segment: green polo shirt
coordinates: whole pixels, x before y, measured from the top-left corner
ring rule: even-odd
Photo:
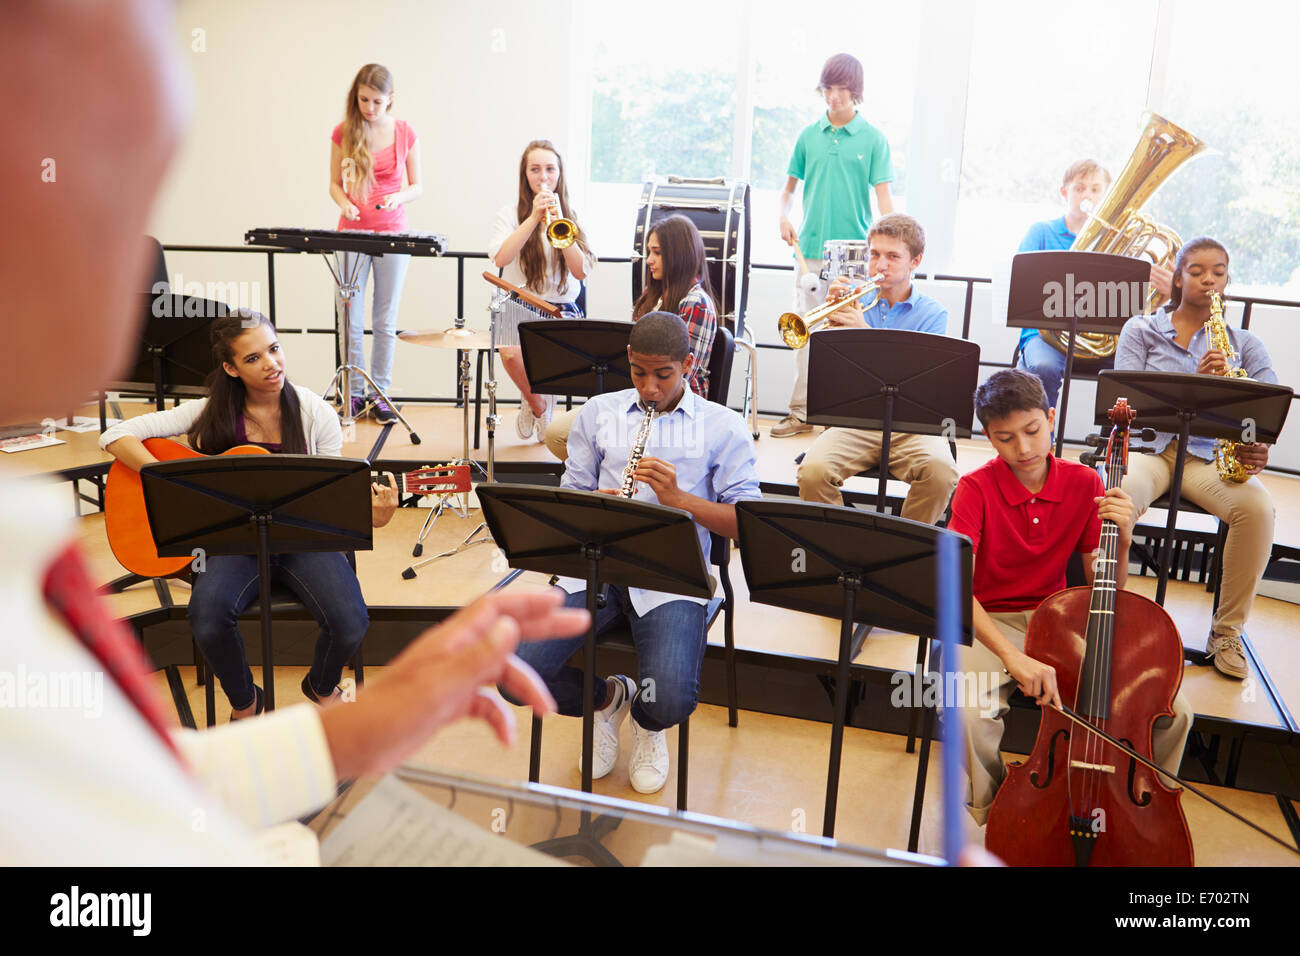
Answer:
[[[878,184],[892,181],[894,177],[889,145],[883,133],[856,114],[845,127],[835,128],[826,114],[803,130],[796,142],[787,173],[804,182],[802,226],[799,231],[801,251],[806,258],[822,258],[823,242],[830,239],[865,239],[871,222],[870,192]]]

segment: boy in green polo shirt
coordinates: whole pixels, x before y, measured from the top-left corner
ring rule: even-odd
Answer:
[[[834,239],[865,239],[872,220],[870,194],[874,190],[880,215],[894,212],[889,187],[893,174],[889,145],[883,133],[860,117],[855,106],[863,101],[863,64],[850,54],[835,54],[823,65],[818,90],[824,97],[828,112],[804,129],[797,140],[788,169],[788,177],[780,198],[780,226],[782,239],[792,246],[797,243],[805,259],[821,261],[824,241]],[[796,351],[796,380],[787,416],[770,430],[773,437],[784,437],[812,430],[806,422],[808,349]],[[796,275],[795,308],[801,315],[820,304],[826,292],[821,283]],[[797,233],[787,215],[798,181],[804,182],[802,227]]]

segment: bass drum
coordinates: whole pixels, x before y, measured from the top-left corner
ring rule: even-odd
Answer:
[[[632,296],[635,303],[646,283],[646,244],[650,229],[656,222],[670,215],[681,214],[691,220],[701,234],[712,287],[722,320],[737,338],[741,337],[746,310],[750,267],[750,206],[749,183],[742,181],[719,179],[703,180],[670,176],[663,180],[645,182],[637,212],[632,253]]]

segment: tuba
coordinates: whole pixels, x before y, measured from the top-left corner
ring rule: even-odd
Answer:
[[[1161,268],[1172,269],[1182,240],[1174,231],[1138,211],[1178,167],[1207,148],[1208,144],[1154,112],[1147,112],[1144,131],[1123,169],[1077,236],[1070,250],[1098,252],[1137,258],[1145,256]],[[1118,336],[1104,333],[1077,333],[1075,359],[1109,359],[1115,355]],[[1040,335],[1050,346],[1063,353],[1067,350],[1068,336],[1060,331],[1039,330]],[[1147,311],[1154,310],[1164,297],[1153,288],[1147,300]]]

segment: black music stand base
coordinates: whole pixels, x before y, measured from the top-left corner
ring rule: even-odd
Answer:
[[[594,708],[593,699],[595,675],[596,627],[597,600],[600,588],[599,567],[602,554],[599,546],[586,545],[583,550],[588,563],[586,602],[591,621],[584,642],[584,704],[582,720],[582,791],[591,794],[593,787],[592,764],[594,745]],[[533,848],[557,857],[579,856],[599,866],[622,866],[621,862],[602,844],[602,839],[619,826],[622,819],[609,816],[592,817],[589,811],[582,810],[578,832],[533,844]],[[530,759],[529,780],[533,783],[539,782],[540,766],[541,719],[534,715],[530,743]]]

